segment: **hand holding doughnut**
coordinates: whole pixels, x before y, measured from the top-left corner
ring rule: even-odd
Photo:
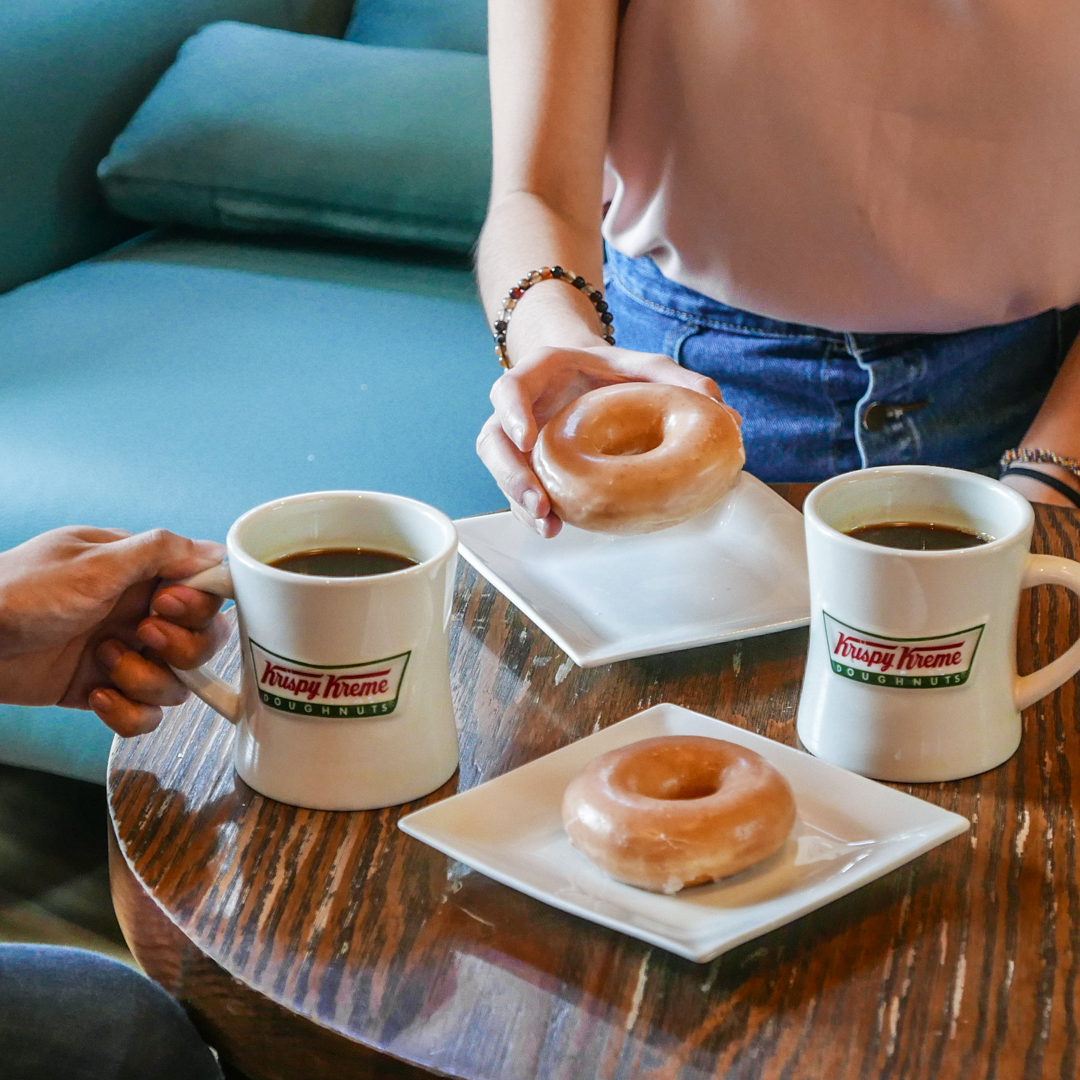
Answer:
[[[713,380],[680,366],[669,357],[604,345],[593,347],[543,347],[530,350],[494,383],[490,394],[495,413],[484,424],[477,441],[477,452],[510,502],[514,515],[545,537],[556,536],[562,523],[552,510],[546,493],[533,471],[529,458],[541,427],[569,403],[591,389],[630,381],[684,386],[720,401],[720,391]]]
[[[542,428],[532,455],[532,468],[546,490],[553,509],[563,521],[586,530],[615,534],[647,533],[676,525],[708,509],[735,485],[745,460],[739,428],[732,412],[713,398],[682,386],[638,382],[606,386],[584,394],[565,407]]]
[[[668,894],[734,874],[776,853],[784,845],[796,818],[794,795],[783,776],[759,754],[727,741],[695,736],[662,736],[637,742],[597,757],[567,786],[562,805],[563,823],[572,844],[612,878],[640,888]]]

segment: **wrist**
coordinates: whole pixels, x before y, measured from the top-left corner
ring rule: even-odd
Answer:
[[[602,290],[584,279],[558,267],[545,267],[532,272],[511,289],[493,320],[496,356],[503,367],[509,367],[523,355],[538,347],[591,348],[614,344],[612,321]]]
[[[541,326],[523,328],[521,333],[508,337],[507,350],[511,366],[514,366],[529,354],[541,349],[558,349],[587,350],[608,346],[609,342],[583,324],[567,321],[547,323]]]
[[[1052,465],[1025,462],[1007,467],[1001,475],[1002,482],[1017,491],[1031,502],[1048,503],[1061,506],[1080,508],[1080,483],[1068,470]]]
[[[1018,467],[1045,475],[1064,483],[1072,489],[1080,494],[1080,478],[1069,470],[1051,463],[1041,462],[1025,462],[1018,463]]]

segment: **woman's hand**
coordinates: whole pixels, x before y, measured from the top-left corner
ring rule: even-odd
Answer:
[[[562,524],[553,511],[546,492],[531,467],[529,456],[542,426],[566,405],[591,389],[619,382],[644,381],[683,386],[722,402],[720,391],[714,380],[685,369],[665,355],[635,352],[610,345],[575,349],[540,348],[528,354],[493,385],[490,396],[495,411],[482,428],[477,441],[477,452],[510,502],[512,513],[545,538],[556,536]]]
[[[225,554],[221,544],[187,539],[161,529],[133,536],[121,530],[73,527],[50,531],[0,555],[0,700],[13,703],[90,708],[110,727],[125,737],[154,729],[161,718],[161,706],[179,704],[188,694],[165,664],[186,668],[203,663],[224,643],[228,627],[218,614],[221,599],[181,586],[159,587],[162,578],[182,578],[219,563]]]

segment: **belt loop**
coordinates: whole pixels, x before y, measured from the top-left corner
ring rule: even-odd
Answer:
[[[685,341],[701,333],[705,328],[698,324],[689,322],[676,327],[669,331],[665,339],[663,351],[683,367],[682,351]]]

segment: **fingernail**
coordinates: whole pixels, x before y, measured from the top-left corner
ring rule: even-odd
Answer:
[[[510,428],[510,437],[514,444],[520,449],[524,438],[525,430],[524,426],[519,424],[512,424]]]
[[[152,649],[161,650],[167,646],[168,642],[167,638],[157,627],[150,623],[145,623],[140,625],[137,631],[137,636],[141,642]]]
[[[107,710],[110,706],[112,702],[111,695],[108,690],[101,688],[97,688],[88,695],[88,703],[92,710],[96,711],[101,710]]]
[[[180,618],[186,611],[186,605],[177,597],[173,594],[166,592],[155,597],[151,607],[152,613],[174,618]]]
[[[114,641],[105,641],[97,648],[97,657],[107,671],[111,672],[122,657],[125,651],[121,645]]]
[[[536,517],[539,503],[539,493],[531,489],[525,492],[522,500],[522,504],[531,516]]]
[[[224,559],[226,552],[225,546],[219,542],[206,540],[198,540],[193,543],[198,554],[208,558],[213,558],[219,561]]]

